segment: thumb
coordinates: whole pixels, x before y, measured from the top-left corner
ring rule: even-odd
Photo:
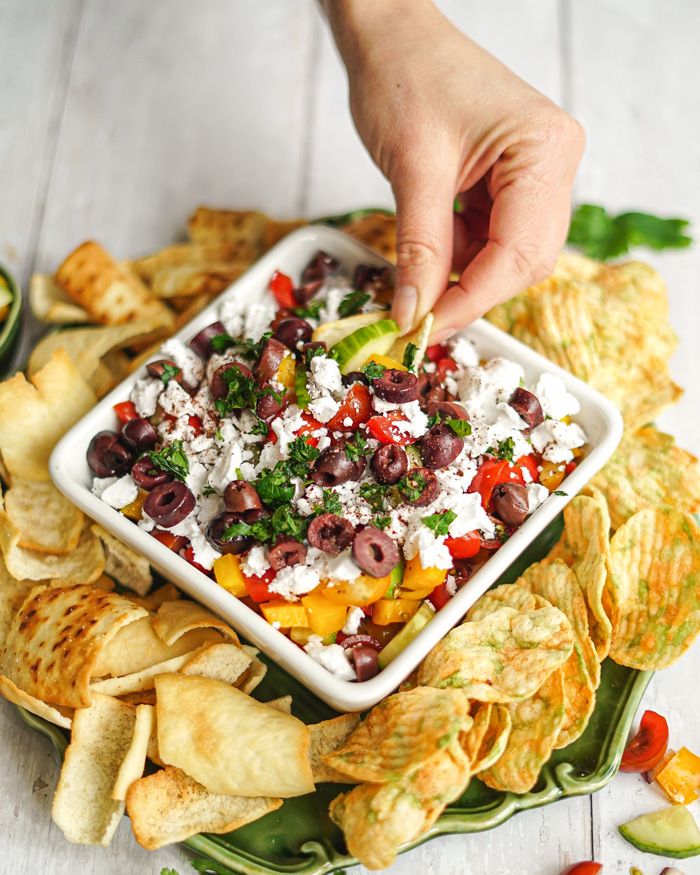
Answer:
[[[451,267],[453,224],[452,214],[454,186],[449,180],[429,178],[427,173],[408,175],[394,183],[397,211],[397,255],[396,288],[391,315],[405,334],[429,312],[447,284]]]

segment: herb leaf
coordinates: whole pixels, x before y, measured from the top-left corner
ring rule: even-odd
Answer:
[[[307,369],[310,369],[311,361],[314,358],[320,355],[325,355],[326,353],[322,347],[310,347],[305,350],[305,364]]]
[[[345,451],[347,458],[351,461],[357,461],[363,458],[368,451],[367,441],[360,431],[356,431],[351,441],[346,442],[345,447]]]
[[[372,482],[366,482],[361,485],[359,492],[361,497],[369,504],[373,511],[378,512],[385,510],[385,498],[388,492],[388,487],[378,483]]]
[[[164,385],[167,386],[170,380],[176,378],[181,373],[181,369],[176,365],[171,364],[167,362],[163,362],[163,370],[160,378]]]
[[[568,494],[566,491],[562,490],[555,490],[552,494],[559,496],[567,496],[568,498]]]
[[[294,439],[289,445],[287,467],[291,475],[300,477],[305,479],[312,462],[314,462],[320,455],[320,451],[314,446],[307,442],[303,435]]]
[[[293,498],[295,490],[294,484],[290,482],[290,472],[286,462],[278,462],[273,469],[264,469],[253,484],[257,491],[262,502],[271,507],[277,507],[289,502]]]
[[[385,530],[391,522],[391,516],[375,516],[372,522],[372,525],[381,530]]]
[[[500,459],[512,462],[514,453],[514,440],[511,436],[499,442],[496,448],[488,448],[486,452]]]
[[[305,306],[301,306],[292,308],[293,314],[299,318],[308,319],[310,318],[316,320],[320,319],[320,312],[323,306],[323,300],[312,301],[312,302]]]
[[[327,513],[340,514],[343,509],[339,498],[333,490],[329,489],[323,489],[322,498],[322,503],[313,507],[313,515],[317,516],[323,513]]]
[[[361,309],[370,299],[370,294],[358,290],[351,292],[343,298],[338,308],[338,315],[342,318],[358,313]]]
[[[245,375],[238,365],[234,363],[221,375],[228,389],[227,395],[223,398],[216,400],[215,405],[218,412],[223,416],[237,409],[255,409],[259,394],[257,387],[253,378]]]
[[[210,345],[215,352],[220,353],[233,346],[237,345],[238,342],[230,335],[227,332],[213,337],[210,341]]]
[[[414,501],[418,499],[424,491],[427,484],[425,477],[419,472],[408,472],[397,484],[399,492],[409,501]]]
[[[432,530],[436,536],[440,536],[447,535],[449,531],[449,527],[453,521],[458,517],[454,511],[448,510],[442,513],[438,513],[423,517],[422,523]]]
[[[176,478],[184,482],[189,472],[189,465],[188,458],[183,449],[183,444],[182,440],[175,440],[171,444],[164,447],[159,451],[153,451],[148,454],[153,466],[171,474]]]
[[[446,417],[444,421],[456,435],[463,438],[472,434],[472,428],[469,421],[450,417]]]
[[[369,380],[380,379],[386,370],[386,367],[374,361],[371,361],[362,368],[362,372],[366,375]]]
[[[414,371],[414,363],[418,348],[415,343],[409,342],[406,347],[404,352],[402,364],[410,371]]]

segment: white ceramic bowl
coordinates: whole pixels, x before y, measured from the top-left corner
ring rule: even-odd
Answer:
[[[529,382],[543,372],[557,373],[582,405],[577,418],[589,437],[590,451],[560,486],[566,495],[551,495],[522,526],[392,662],[373,679],[360,683],[337,679],[259,615],[118,512],[90,492],[92,478],[86,462],[86,449],[95,432],[116,427],[113,404],[128,399],[133,383],[145,374],[145,367],[122,382],[64,436],[51,455],[50,470],[54,483],[69,499],[102,526],[147,558],[153,566],[190,596],[208,606],[325,701],[339,710],[358,711],[372,706],[395,689],[433,647],[461,619],[469,608],[493,583],[603,465],[618,444],[622,431],[622,419],[614,406],[596,391],[482,319],[468,328],[463,334],[474,342],[483,357],[501,356],[522,364]],[[295,278],[319,248],[335,256],[351,274],[358,263],[388,265],[378,254],[340,232],[321,226],[299,229],[282,240],[175,336],[185,341],[217,318],[220,301],[238,295],[254,300],[266,294],[268,280],[276,268]]]

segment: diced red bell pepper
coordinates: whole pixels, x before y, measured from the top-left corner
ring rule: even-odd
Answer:
[[[369,388],[364,384],[357,382],[352,385],[348,392],[337,413],[327,424],[327,429],[343,431],[353,431],[361,424],[366,422],[371,416],[373,412]],[[346,420],[350,420],[350,424],[346,424]]]
[[[251,599],[258,603],[279,599],[279,595],[270,591],[268,587],[275,576],[275,572],[270,568],[265,574],[259,577],[255,576],[246,576],[245,583],[248,593]]]
[[[562,871],[561,875],[597,875],[601,872],[603,868],[602,864],[592,861],[585,861],[574,864]]]
[[[269,288],[281,308],[294,308],[297,304],[294,293],[294,287],[291,278],[279,271],[275,271],[272,276],[269,282]]]
[[[436,344],[427,347],[425,355],[428,360],[434,363],[438,362],[442,359],[448,357],[448,349],[446,345],[442,344]]]
[[[444,357],[437,362],[436,375],[440,380],[444,380],[447,375],[457,370],[458,365],[455,360],[449,357]]]
[[[566,463],[565,470],[565,475],[567,476],[575,470],[578,464],[576,460],[572,460]]]
[[[437,610],[439,610],[443,607],[450,601],[452,597],[447,590],[446,583],[442,583],[433,589],[433,591],[429,594],[428,599]]]
[[[302,413],[302,417],[304,424],[294,432],[295,436],[302,436],[318,430],[323,427],[317,420],[307,413]],[[276,444],[278,439],[276,434],[270,426],[266,439],[269,443]],[[313,435],[306,438],[306,443],[315,447],[318,445],[319,439]]]
[[[202,421],[200,417],[195,415],[190,415],[188,418],[188,423],[195,433],[196,436],[200,435],[203,431],[203,425]]]
[[[646,710],[641,719],[639,731],[628,743],[625,749],[620,766],[620,771],[629,772],[645,772],[651,770],[660,762],[668,747],[669,731],[667,721],[662,715],[650,710]]]
[[[366,421],[367,429],[371,436],[385,444],[407,445],[415,442],[416,438],[406,432],[399,430],[396,426],[396,422],[403,422],[407,421],[405,416],[399,412],[391,412],[381,416],[375,416]]]
[[[468,492],[477,492],[481,495],[482,505],[486,510],[490,502],[493,490],[499,483],[514,482],[524,484],[522,476],[518,467],[513,465],[506,460],[492,459],[486,459],[479,468],[469,487]]]
[[[195,561],[193,548],[191,546],[187,546],[182,552],[182,556],[195,568],[207,576],[211,576],[211,572],[200,564]]]
[[[151,531],[150,535],[175,552],[179,552],[187,543],[187,537],[175,535],[171,532],[155,528]]]
[[[530,454],[528,455],[524,455],[517,459],[516,465],[522,468],[526,468],[535,483],[539,481],[539,475],[537,458]]]
[[[114,405],[113,408],[118,419],[121,424],[125,424],[130,421],[139,417],[133,402],[129,401],[125,401]]]
[[[481,547],[481,539],[478,533],[476,531],[468,533],[464,536],[456,538],[447,538],[445,544],[449,550],[453,558],[458,559],[466,559],[471,558],[477,554]]]

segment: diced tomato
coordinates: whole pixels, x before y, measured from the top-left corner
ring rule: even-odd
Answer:
[[[522,476],[518,467],[513,465],[506,460],[492,459],[486,459],[479,468],[469,487],[468,492],[479,492],[482,500],[482,506],[486,509],[490,502],[494,487],[501,483],[511,482],[524,483]]]
[[[188,418],[188,422],[190,426],[194,431],[196,435],[200,435],[203,430],[203,425],[202,421],[200,417],[195,415],[190,415]]]
[[[193,548],[191,546],[187,546],[182,552],[182,556],[195,568],[204,574],[210,576],[211,572],[200,564],[195,561]]]
[[[399,412],[391,412],[381,416],[375,416],[369,419],[366,424],[368,430],[371,436],[385,444],[407,445],[415,442],[416,438],[406,432],[400,430],[396,426],[396,422],[403,422],[407,421],[405,416]]]
[[[565,474],[567,476],[575,470],[578,464],[576,460],[571,460],[566,464],[565,469]]]
[[[517,459],[516,465],[522,468],[526,468],[529,472],[533,482],[538,482],[539,478],[538,463],[535,457],[531,455],[524,455]]]
[[[269,591],[268,585],[275,578],[275,572],[270,568],[262,577],[252,576],[246,576],[245,582],[248,593],[251,599],[258,603],[278,599],[279,595]]]
[[[439,610],[443,607],[450,601],[452,597],[447,590],[446,583],[442,583],[433,589],[431,593],[429,594],[428,599],[437,610]]]
[[[266,439],[268,443],[276,444],[278,439],[277,435],[271,427],[268,427],[268,433]]]
[[[638,732],[628,743],[625,749],[620,766],[620,771],[629,772],[645,772],[651,770],[659,763],[667,750],[669,734],[667,721],[663,716],[651,710],[646,710],[643,714]]]
[[[457,370],[457,364],[454,359],[448,357],[444,357],[437,362],[436,375],[440,380],[444,380],[447,375],[448,374]]]
[[[321,423],[317,421],[314,417],[307,413],[302,413],[300,417],[304,420],[304,424],[296,430],[295,434],[299,436],[316,431],[323,427]]]
[[[129,401],[125,401],[112,406],[120,423],[125,424],[130,421],[139,417],[133,402]]]
[[[574,864],[562,871],[561,875],[597,875],[601,872],[603,868],[602,864],[592,861],[585,861]]]
[[[429,361],[436,363],[448,356],[448,349],[446,345],[442,344],[435,344],[427,347],[425,355]]]
[[[178,552],[187,545],[187,539],[183,536],[179,536],[167,531],[159,529],[153,529],[150,534],[157,540],[173,551]]]
[[[468,532],[465,536],[454,538],[447,538],[445,543],[453,558],[458,559],[466,559],[471,558],[477,554],[481,547],[481,539],[477,532]]]
[[[337,414],[327,423],[327,428],[334,430],[346,431],[353,431],[361,424],[366,422],[372,416],[372,406],[369,388],[364,384],[357,382],[352,385],[339,409]],[[350,419],[350,423],[346,424],[346,419]]]
[[[279,304],[282,308],[291,308],[295,307],[297,303],[294,294],[294,287],[291,278],[279,271],[275,271],[272,276],[269,282],[269,288]]]

